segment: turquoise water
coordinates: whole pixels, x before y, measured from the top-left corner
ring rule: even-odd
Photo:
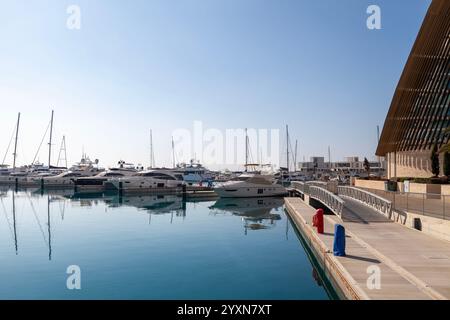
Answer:
[[[143,196],[123,197],[101,194],[86,196],[75,195],[71,191],[46,193],[29,191],[16,192],[2,190],[0,196],[0,299],[329,299],[326,291],[314,276],[315,272],[302,247],[294,229],[284,213],[282,199],[254,199],[183,202],[181,198],[174,196]],[[69,265],[78,265],[81,271],[81,290],[69,290],[65,284],[69,276],[66,272]]]

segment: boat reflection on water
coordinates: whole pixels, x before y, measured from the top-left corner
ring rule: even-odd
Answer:
[[[144,211],[151,215],[152,214],[174,214],[177,216],[186,217],[186,204],[181,196],[173,195],[146,195],[144,196],[126,196],[121,199],[121,205],[134,207]]]
[[[162,195],[158,194],[150,195],[131,195],[123,196],[113,192],[110,193],[106,192],[101,193],[74,193],[69,196],[65,196],[66,199],[69,199],[72,205],[88,206],[92,206],[103,203],[109,208],[129,207],[133,207],[150,214],[171,214],[176,213],[177,216],[186,216],[186,204],[181,196],[173,195]]]
[[[5,186],[0,186],[0,198],[5,198],[9,195],[8,194],[9,189],[4,187]]]
[[[273,210],[278,210],[283,206],[284,202],[283,198],[269,198],[220,198],[215,204],[210,207],[210,209],[225,212],[230,212],[234,215],[241,217],[244,224],[244,230],[246,235],[248,230],[261,230],[273,228],[276,224],[276,220],[281,220],[281,215],[279,214],[273,213]]]
[[[195,211],[195,203],[206,201],[206,205],[212,212],[230,214],[240,217],[244,225],[245,234],[250,230],[260,230],[274,228],[277,220],[281,220],[281,215],[276,213],[283,205],[285,201],[281,198],[221,198],[212,205],[211,199],[204,199],[196,198],[192,201],[186,201],[182,196],[153,194],[146,195],[122,196],[116,193],[103,192],[99,193],[78,193],[68,190],[22,190],[4,188],[0,190],[0,208],[8,224],[14,244],[14,251],[18,256],[21,239],[17,225],[25,222],[20,220],[29,217],[32,225],[37,225],[39,229],[48,251],[48,259],[52,261],[52,233],[55,219],[65,221],[66,210],[70,214],[70,207],[81,207],[85,208],[101,206],[104,210],[126,208],[126,207],[137,208],[137,212],[147,213],[149,224],[153,215],[169,215],[171,224],[176,217],[186,218],[187,207]],[[23,210],[32,213],[23,217]],[[46,205],[40,205],[43,199]],[[17,208],[21,209],[18,217]]]

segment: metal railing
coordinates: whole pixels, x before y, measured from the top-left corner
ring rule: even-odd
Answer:
[[[392,202],[392,209],[401,212],[408,212],[420,215],[432,217],[441,219],[450,220],[450,196],[446,195],[427,193],[397,192],[380,190],[363,188],[358,188],[361,189],[366,190]]]
[[[305,194],[308,194],[309,192],[309,187],[306,183],[297,181],[293,181],[295,182],[291,182],[291,186],[295,189]]]
[[[321,187],[313,186],[309,186],[309,193],[310,197],[319,201],[323,203],[324,204],[336,214],[340,217],[342,216],[342,213],[344,205],[344,201],[339,197],[333,193]]]
[[[337,192],[337,184],[333,182],[313,181],[304,182],[294,181],[295,182],[291,182],[291,186],[295,189],[302,192],[302,193],[307,194],[309,193],[309,187],[313,186],[322,188],[336,194]]]
[[[349,197],[365,204],[369,206],[383,214],[390,219],[393,207],[392,202],[378,195],[363,189],[352,187],[342,186],[338,186],[338,194],[341,196]]]

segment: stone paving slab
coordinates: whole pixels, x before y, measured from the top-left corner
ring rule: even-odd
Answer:
[[[407,274],[403,276],[416,278],[423,282],[428,289],[435,292],[437,296],[441,295],[441,298],[450,299],[450,243],[433,237],[390,221],[384,217],[386,223],[361,223],[352,219],[347,219],[346,215],[351,217],[357,215],[367,221],[374,219],[380,219],[381,214],[376,211],[357,201],[349,198],[344,198],[345,202],[345,208],[342,219],[336,216],[328,216],[335,223],[342,223],[344,227],[380,254],[376,256],[381,259],[385,258],[391,261],[403,269]]]
[[[330,274],[338,278],[343,276],[344,284],[353,288],[355,292],[359,293],[359,299],[375,299],[379,300],[386,299],[431,299],[432,297],[410,281],[386,264],[352,236],[347,236],[346,243],[346,257],[335,257],[332,253],[334,234],[334,224],[338,222],[342,224],[339,218],[335,216],[327,216],[324,220],[325,234],[319,235],[312,226],[312,218],[316,211],[299,198],[286,198],[286,208],[290,216],[293,220],[304,237],[313,238],[317,238],[328,251],[325,255],[338,265],[337,271],[341,267],[345,272],[339,275],[334,270],[329,270]],[[370,290],[367,286],[367,280],[369,276],[367,272],[367,268],[374,265],[378,266],[381,271],[381,288]],[[376,223],[382,227],[385,223]],[[336,222],[334,218],[338,219]]]

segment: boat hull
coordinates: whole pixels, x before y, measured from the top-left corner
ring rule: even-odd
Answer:
[[[183,183],[179,181],[175,180],[160,180],[149,178],[145,179],[139,179],[134,177],[132,178],[123,178],[111,180],[104,184],[109,185],[120,191],[125,192],[138,192],[165,193],[163,192],[172,193],[178,193],[182,191],[183,187]]]
[[[254,187],[235,187],[232,186],[228,187],[218,187],[213,189],[218,195],[219,197],[224,198],[246,198],[267,197],[279,197],[286,196],[288,193],[286,189],[281,186],[276,186]]]

